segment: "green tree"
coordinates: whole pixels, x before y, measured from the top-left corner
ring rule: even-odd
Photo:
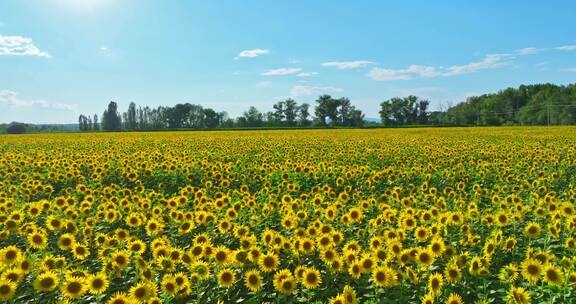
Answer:
[[[102,119],[103,126],[102,126],[104,131],[120,131],[121,129],[122,122],[119,114],[118,115],[118,110],[117,103],[113,101],[111,101],[108,105],[107,110],[104,111]]]
[[[284,115],[286,122],[287,126],[294,126],[296,123],[296,119],[298,115],[298,107],[297,102],[290,98],[284,101]]]
[[[309,110],[310,106],[308,103],[304,103],[297,107],[298,119],[298,124],[301,126],[309,126],[311,122],[309,119],[310,115]]]

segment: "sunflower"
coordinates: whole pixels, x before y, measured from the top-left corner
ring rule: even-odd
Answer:
[[[362,273],[362,267],[360,262],[359,261],[355,261],[351,263],[348,269],[348,273],[355,279],[361,278],[360,277]]]
[[[119,292],[116,292],[107,302],[107,304],[132,304],[133,302],[127,294]]]
[[[15,293],[17,286],[16,284],[8,280],[4,279],[0,279],[0,300],[6,301],[12,299]]]
[[[517,242],[516,238],[512,236],[510,237],[508,237],[504,242],[502,250],[505,252],[510,253],[514,248]]]
[[[543,271],[544,277],[544,281],[549,284],[556,285],[562,285],[564,281],[564,275],[561,268],[558,267],[552,264],[546,264],[544,267]]]
[[[46,219],[45,223],[47,228],[52,231],[57,231],[61,229],[62,229],[62,222],[57,216],[53,215],[49,215]]]
[[[518,279],[519,275],[518,268],[516,264],[512,263],[510,263],[500,269],[498,276],[499,280],[504,283],[513,283]]]
[[[430,249],[427,248],[418,250],[415,261],[423,267],[427,267],[433,264],[435,259],[433,253]]]
[[[236,279],[236,275],[234,271],[230,269],[223,269],[218,272],[217,276],[218,282],[220,286],[228,288],[234,285]]]
[[[434,237],[431,242],[429,246],[430,251],[436,256],[442,256],[442,255],[444,252],[446,247],[444,241],[441,237]]]
[[[567,277],[567,280],[569,284],[575,286],[576,284],[576,271],[572,271]]]
[[[381,287],[385,287],[389,286],[391,282],[391,278],[388,277],[388,272],[386,268],[387,267],[378,267],[373,270],[372,275],[372,280],[377,286]]]
[[[366,255],[365,257],[361,259],[360,264],[362,268],[362,272],[365,273],[370,273],[375,265],[376,265],[376,261],[374,259],[371,255]]]
[[[260,273],[258,270],[252,269],[254,270],[247,271],[245,274],[244,279],[245,285],[250,291],[255,292],[259,290],[262,286],[262,278]]]
[[[433,294],[429,292],[421,299],[421,304],[434,304],[434,300],[435,298],[434,294]]]
[[[446,267],[444,273],[444,275],[447,281],[452,283],[457,282],[462,278],[462,273],[460,267],[455,263],[449,263]]]
[[[423,227],[417,227],[414,232],[415,239],[420,242],[424,242],[428,237],[429,236],[428,231],[429,230]]]
[[[89,292],[93,294],[100,294],[107,290],[109,283],[105,273],[99,273],[99,274],[88,276],[87,280],[86,281],[88,288]]]
[[[119,269],[123,269],[129,265],[130,261],[130,256],[129,252],[125,251],[118,251],[114,253],[113,253],[110,260],[112,262],[113,266],[119,268]]]
[[[41,232],[43,230],[40,230],[30,234],[27,236],[28,242],[30,246],[31,247],[35,249],[42,249],[46,248],[47,244],[47,237],[45,233]]]
[[[34,289],[38,291],[49,292],[53,290],[57,287],[59,283],[59,279],[56,273],[55,273],[51,271],[46,271],[46,272],[39,274],[34,281],[33,284]]]
[[[15,266],[25,274],[27,274],[31,272],[34,267],[34,261],[29,257],[24,257],[20,259],[17,266]]]
[[[343,304],[357,304],[356,292],[351,286],[347,285],[346,285],[343,290],[342,294],[343,300]]]
[[[148,283],[142,281],[131,287],[128,293],[130,297],[136,301],[138,303],[147,303],[148,300],[153,296],[154,296],[153,291]]]
[[[152,219],[148,221],[145,228],[148,235],[153,236],[157,234],[163,229],[163,225],[161,223],[154,219]]]
[[[452,293],[448,298],[445,303],[448,304],[464,304],[464,302],[461,296],[455,293]]]
[[[532,222],[530,223],[528,223],[524,229],[524,234],[530,238],[535,238],[539,237],[541,232],[541,228],[540,224]]]
[[[535,283],[541,278],[543,271],[543,266],[541,262],[539,260],[528,258],[523,261],[520,266],[522,274],[522,275],[525,279],[531,283]]]
[[[60,289],[61,293],[67,298],[71,299],[75,299],[81,297],[87,290],[85,278],[69,276],[66,280],[62,285]]]
[[[1,277],[12,282],[13,282],[18,285],[20,282],[24,277],[24,273],[21,269],[14,267],[11,268],[6,270],[2,273]]]
[[[87,258],[90,254],[90,252],[88,246],[84,245],[85,244],[76,243],[73,248],[72,250],[74,258],[79,260],[83,260]]]
[[[269,253],[260,256],[258,263],[261,268],[264,272],[271,272],[275,270],[279,267],[279,260],[277,256],[273,253],[269,252]]]
[[[475,256],[471,259],[470,264],[468,270],[472,275],[479,275],[482,269],[483,264],[481,258],[477,256]]]
[[[16,246],[10,245],[0,250],[0,263],[4,265],[9,265],[13,264],[22,258],[22,251],[18,248]]]
[[[295,291],[296,287],[296,280],[290,271],[286,269],[284,269],[277,272],[274,276],[273,280],[273,284],[276,290],[282,293],[287,295],[291,294]]]
[[[331,247],[333,245],[332,241],[333,242],[332,236],[327,234],[322,234],[317,237],[316,243],[319,248],[324,249]]]
[[[313,289],[317,287],[322,282],[321,278],[320,273],[317,269],[313,268],[306,268],[303,273],[302,278],[302,284],[305,288],[309,289]]]
[[[516,287],[512,286],[509,290],[506,296],[506,300],[508,304],[527,304],[532,303],[531,300],[531,296],[529,291],[521,287]]]
[[[163,276],[161,284],[162,292],[167,295],[172,295],[176,294],[177,290],[177,285],[174,276],[170,275],[165,275]]]
[[[204,252],[203,251],[204,249],[202,245],[200,244],[194,244],[189,251],[191,255],[194,259],[198,259],[202,257]]]
[[[200,261],[196,261],[191,264],[190,269],[192,273],[198,275],[199,280],[204,280],[208,278],[210,275],[210,268],[208,263],[204,261],[198,260]]]
[[[212,256],[216,263],[221,264],[227,264],[230,260],[231,259],[230,255],[230,251],[227,247],[223,246],[218,246],[220,247],[215,248],[213,252],[213,256]]]
[[[73,248],[76,244],[76,241],[75,236],[69,233],[63,233],[59,238],[58,243],[58,247],[62,250],[68,250]]]
[[[345,301],[342,295],[338,295],[334,297],[329,299],[328,304],[344,304],[345,302]]]
[[[430,275],[428,282],[428,288],[431,293],[436,294],[440,294],[444,285],[444,279],[442,275],[442,274],[436,272],[435,274]]]

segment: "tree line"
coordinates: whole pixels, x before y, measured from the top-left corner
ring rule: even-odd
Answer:
[[[119,112],[117,103],[112,101],[102,115],[102,121],[98,123],[98,116],[80,115],[79,124],[81,131],[96,131],[101,129],[105,131],[138,130],[243,128],[281,127],[361,127],[367,124],[376,124],[365,120],[365,114],[353,105],[347,97],[335,98],[329,95],[321,95],[315,102],[314,109],[307,103],[300,104],[291,98],[275,103],[272,111],[262,112],[252,106],[236,119],[230,118],[226,112],[220,112],[195,104],[186,103],[173,106],[160,106],[156,108],[136,106],[135,102],[130,103],[126,112]],[[556,85],[548,84],[522,85],[517,88],[508,88],[495,93],[469,97],[463,102],[443,110],[430,111],[430,101],[413,95],[405,97],[394,97],[380,103],[380,126],[441,125],[571,125],[576,124],[576,84]]]
[[[517,88],[508,88],[497,93],[471,97],[465,101],[450,108],[444,113],[439,113],[436,118],[450,124],[476,125],[576,125],[576,84],[570,84],[565,86],[546,83],[547,84],[522,85]]]
[[[84,131],[96,131],[101,129],[105,131],[121,131],[179,129],[202,129],[235,128],[286,127],[308,127],[312,126],[327,127],[362,127],[365,123],[364,119],[365,115],[356,106],[352,105],[348,98],[334,98],[329,95],[322,95],[317,99],[313,114],[308,103],[299,104],[291,98],[275,103],[272,111],[264,112],[259,111],[256,107],[252,106],[236,119],[230,118],[226,111],[218,112],[211,108],[203,107],[202,105],[186,103],[173,106],[160,106],[156,108],[138,106],[132,101],[125,112],[119,112],[117,102],[111,101],[103,113],[101,122],[99,124],[97,115],[92,116],[81,114],[79,118],[79,130]]]

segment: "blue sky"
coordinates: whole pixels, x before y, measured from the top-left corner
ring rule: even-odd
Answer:
[[[370,117],[378,117],[379,103],[388,98],[413,94],[431,99],[433,108],[445,107],[463,100],[466,96],[497,91],[510,86],[548,82],[565,85],[576,80],[576,1],[467,1],[333,1],[327,0],[247,1],[73,0],[1,0],[0,5],[0,122],[21,121],[37,123],[75,123],[80,113],[101,114],[109,100],[116,100],[123,112],[132,100],[137,104],[153,106],[190,102],[226,111],[234,118],[252,105],[263,111],[271,110],[273,103],[288,97],[313,104],[318,95],[327,93],[337,97],[347,96]]]

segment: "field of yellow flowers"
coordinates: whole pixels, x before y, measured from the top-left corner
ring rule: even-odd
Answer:
[[[63,134],[0,136],[0,301],[22,303],[374,303],[576,303],[576,127],[491,128],[253,131]]]

